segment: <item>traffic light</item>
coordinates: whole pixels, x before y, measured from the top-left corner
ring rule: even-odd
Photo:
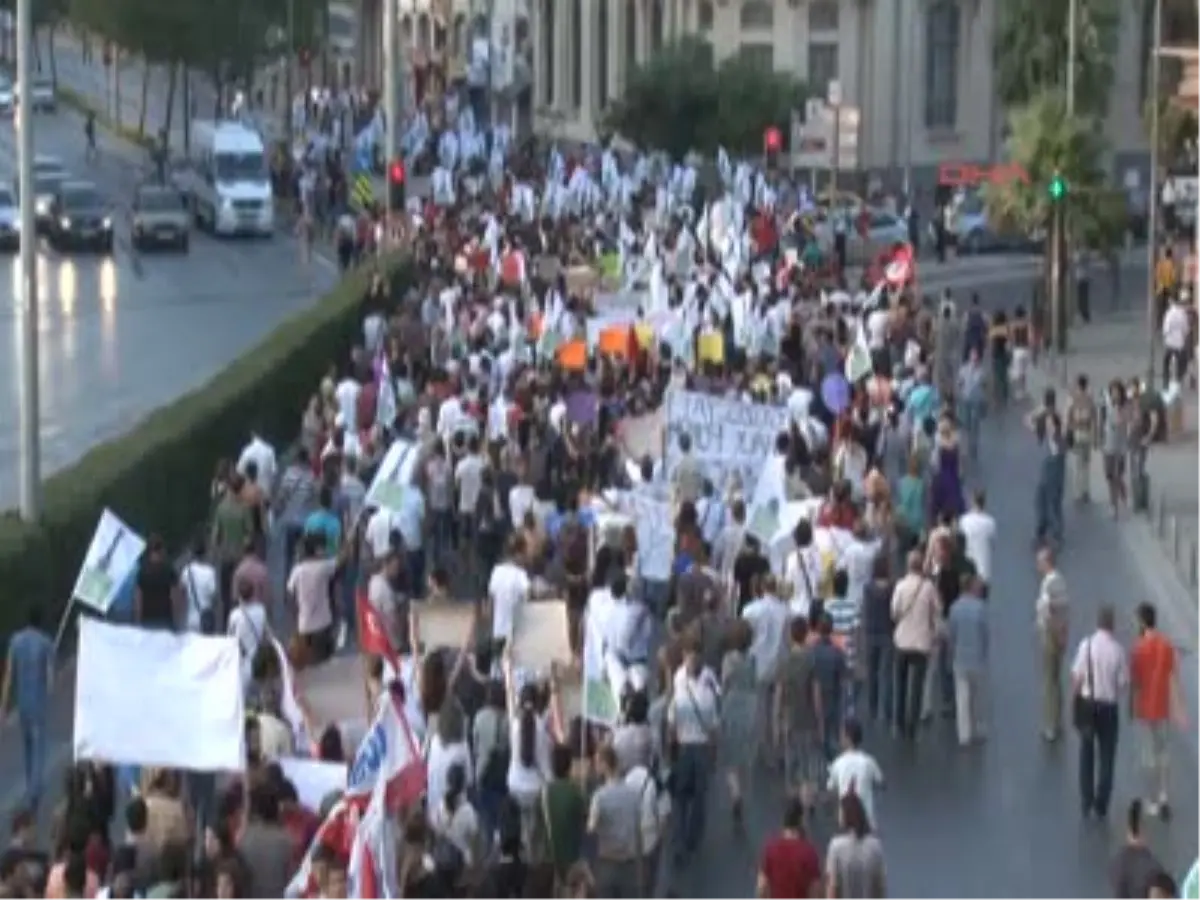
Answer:
[[[1048,185],[1048,193],[1051,200],[1055,202],[1061,201],[1066,197],[1068,190],[1067,182],[1059,173],[1055,173],[1052,177]]]
[[[403,209],[406,203],[406,171],[403,161],[395,160],[388,166],[388,187],[389,207],[394,210]]]
[[[306,69],[311,66],[312,58],[312,52],[310,48],[306,47],[300,47],[297,52],[298,61],[301,66]]]

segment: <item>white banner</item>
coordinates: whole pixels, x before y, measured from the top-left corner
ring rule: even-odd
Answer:
[[[366,505],[377,507],[393,512],[400,512],[403,507],[405,494],[412,483],[421,453],[417,444],[397,439],[389,448],[380,464],[368,490]]]
[[[346,791],[348,767],[345,763],[335,763],[296,757],[284,757],[277,760],[284,776],[295,786],[299,802],[306,808],[315,812],[319,811],[323,800],[332,793]]]
[[[145,540],[109,510],[104,509],[78,575],[72,597],[103,614],[107,612],[126,580],[138,564],[146,545]]]
[[[74,759],[95,759],[108,763],[185,769],[196,771],[243,771],[245,761],[244,718],[240,651],[236,638],[200,636],[114,625],[89,618],[81,618],[74,718]]]
[[[624,494],[619,505],[634,523],[637,535],[639,570],[642,577],[652,581],[669,581],[673,562],[675,537],[671,505],[667,500],[656,497],[644,490],[635,490]]]
[[[665,469],[668,478],[673,475],[681,460],[680,435],[687,433],[691,439],[692,455],[701,463],[706,475],[719,491],[723,491],[733,473],[741,475],[743,496],[751,497],[764,463],[773,454],[777,435],[789,429],[787,408],[730,400],[687,391],[670,391],[666,400],[666,432]]]

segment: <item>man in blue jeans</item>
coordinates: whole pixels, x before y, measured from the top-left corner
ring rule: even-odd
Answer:
[[[53,683],[54,647],[52,640],[42,627],[41,610],[35,606],[30,610],[26,626],[13,635],[10,641],[0,703],[0,716],[7,717],[11,698],[15,689],[15,704],[22,736],[26,785],[26,807],[35,811],[42,796],[44,773],[47,711]]]

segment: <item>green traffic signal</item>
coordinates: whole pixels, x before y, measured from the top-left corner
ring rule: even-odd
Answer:
[[[1051,179],[1048,186],[1048,193],[1052,201],[1061,201],[1067,195],[1067,184],[1065,179],[1060,175],[1056,174]]]

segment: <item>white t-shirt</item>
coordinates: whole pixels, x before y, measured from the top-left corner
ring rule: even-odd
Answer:
[[[534,756],[534,764],[531,768],[522,763],[520,755],[521,714],[510,717],[510,765],[507,777],[507,785],[510,793],[528,798],[535,797],[552,776],[550,765],[551,747],[551,740],[545,715],[535,719]]]
[[[463,741],[445,745],[437,733],[429,737],[426,754],[427,776],[427,796],[429,809],[442,806],[447,784],[447,779],[450,768],[457,763],[464,766],[468,787],[473,783],[473,777],[470,752],[467,743]]]
[[[263,491],[269,494],[274,484],[277,466],[276,455],[274,447],[255,435],[242,451],[238,461],[237,468],[238,472],[244,475],[250,462],[254,462],[257,467],[257,476],[256,483]]]
[[[471,454],[458,461],[455,470],[455,481],[459,491],[459,513],[474,514],[482,486],[482,476],[484,465],[482,458],[477,454]]]
[[[356,433],[358,429],[356,420],[357,414],[357,403],[361,390],[361,386],[355,379],[345,378],[335,387],[335,396],[339,413],[347,433]]]
[[[430,804],[430,824],[434,831],[443,836],[458,848],[463,855],[467,867],[473,866],[475,861],[475,851],[478,845],[480,828],[477,813],[465,797],[461,797],[452,815],[448,811],[445,803],[438,803],[436,807]]]
[[[1162,325],[1163,344],[1166,349],[1176,351],[1182,351],[1186,347],[1190,328],[1187,315],[1182,306],[1176,303],[1171,305],[1165,313]]]
[[[239,603],[230,614],[227,631],[227,635],[235,637],[241,652],[241,670],[243,690],[249,687],[252,680],[252,671],[253,661],[267,633],[268,627],[266,611],[262,603],[255,601]]]
[[[493,571],[489,580],[488,591],[492,606],[492,639],[512,639],[515,623],[516,611],[519,605],[527,600],[531,587],[531,582],[525,570],[509,560],[499,564]]]
[[[868,315],[866,322],[868,345],[871,350],[881,349],[885,346],[889,316],[888,309],[876,309]]]
[[[880,548],[879,542],[853,539],[847,545],[840,557],[840,566],[846,571],[849,583],[847,597],[860,604],[866,584],[872,579],[875,561]]]
[[[438,435],[447,440],[451,439],[462,419],[466,418],[461,401],[457,395],[451,395],[442,402],[439,408],[436,428]]]
[[[207,562],[193,560],[183,567],[180,577],[187,602],[187,630],[199,632],[201,612],[213,609],[218,590],[218,580],[215,568]]]
[[[512,524],[516,528],[521,527],[526,513],[533,509],[536,501],[536,494],[534,489],[531,485],[518,484],[509,491],[509,507]]]
[[[874,805],[874,789],[883,785],[883,774],[877,763],[871,755],[857,749],[843,751],[829,766],[827,790],[836,792],[839,799],[849,793],[852,787],[861,800],[868,820],[873,830],[877,828]]]
[[[789,604],[792,615],[798,617],[808,617],[814,592],[818,589],[821,581],[821,567],[820,552],[811,544],[808,548],[793,550],[786,559],[784,579],[791,585],[792,593]]]
[[[742,617],[751,625],[752,637],[749,652],[754,661],[756,675],[759,682],[766,682],[774,679],[785,642],[785,636],[791,617],[791,612],[787,604],[779,598],[769,595],[753,599],[743,610]]]
[[[973,509],[964,514],[959,520],[959,527],[965,539],[965,551],[967,556],[975,566],[979,575],[986,584],[991,582],[992,543],[996,532],[996,524],[994,518],[986,512]]]
[[[390,537],[393,529],[398,527],[393,513],[386,509],[380,508],[370,518],[365,530],[365,539],[375,559],[382,559],[390,552],[391,544]]]

